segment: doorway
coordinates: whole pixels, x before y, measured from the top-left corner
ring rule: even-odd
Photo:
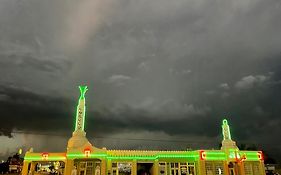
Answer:
[[[153,163],[137,163],[137,175],[153,175]]]
[[[229,175],[236,175],[235,170],[235,166],[231,161],[228,165],[229,171]]]

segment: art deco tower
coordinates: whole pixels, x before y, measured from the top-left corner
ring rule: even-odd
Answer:
[[[71,138],[69,139],[68,144],[67,150],[69,151],[73,149],[81,149],[85,147],[86,146],[92,146],[86,137],[86,132],[84,131],[85,121],[85,112],[86,108],[85,103],[85,95],[88,89],[87,86],[79,86],[80,91],[80,95],[77,107],[76,115],[75,128]]]
[[[230,129],[228,123],[226,119],[224,119],[222,125],[222,132],[223,136],[222,145],[221,149],[227,149],[231,148],[234,149],[238,149],[237,145],[236,147],[236,142],[231,139],[231,134]]]
[[[88,89],[87,86],[79,86],[80,91],[80,95],[78,104],[76,113],[76,117],[75,130],[73,133],[73,135],[80,135],[80,134],[84,135],[86,134],[84,130],[85,122],[85,112],[86,108],[85,103],[85,95]]]

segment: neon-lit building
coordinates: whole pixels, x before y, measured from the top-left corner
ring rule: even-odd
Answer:
[[[25,155],[22,175],[58,174],[71,175],[160,175],[265,175],[265,171],[262,152],[258,151],[247,151],[239,150],[234,140],[232,140],[229,126],[227,120],[224,119],[222,123],[222,133],[223,137],[221,150],[199,150],[191,151],[187,150],[179,151],[166,151],[132,150],[109,150],[105,148],[97,148],[90,143],[86,137],[86,133],[84,129],[85,117],[85,94],[87,90],[87,86],[79,86],[80,90],[80,96],[77,109],[75,129],[72,135],[68,142],[66,152],[58,153],[45,152],[41,153],[36,153],[32,151],[28,151]]]

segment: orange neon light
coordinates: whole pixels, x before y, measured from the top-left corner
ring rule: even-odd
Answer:
[[[264,160],[263,154],[262,151],[258,151],[257,156],[258,154],[258,159],[260,160]]]
[[[91,150],[89,149],[85,149],[84,152],[85,156],[88,157],[90,156],[91,152]]]
[[[200,150],[200,160],[205,160],[206,158],[206,152],[204,150]]]
[[[49,156],[49,154],[47,153],[42,153],[42,158],[43,160],[47,160]]]

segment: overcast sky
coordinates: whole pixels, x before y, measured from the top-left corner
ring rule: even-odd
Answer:
[[[280,138],[281,126],[281,68],[281,0],[122,0],[64,0],[60,1],[54,0],[43,1],[33,0],[0,0],[0,113],[1,117],[0,128],[0,158],[21,147],[26,149],[33,147],[35,151],[65,151],[67,139],[72,135],[74,116],[79,95],[78,85],[83,84],[89,87],[86,97],[87,108],[86,125],[87,136],[95,146],[122,149],[186,149],[217,148],[221,138],[221,120],[227,118],[231,126],[233,139],[239,143],[255,144],[277,157],[281,155],[281,143]]]

